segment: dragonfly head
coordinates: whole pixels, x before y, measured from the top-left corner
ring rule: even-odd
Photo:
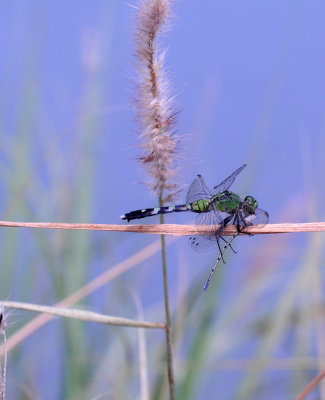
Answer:
[[[244,200],[244,207],[245,211],[248,215],[253,214],[258,206],[258,202],[257,201],[254,197],[250,196],[246,196]]]

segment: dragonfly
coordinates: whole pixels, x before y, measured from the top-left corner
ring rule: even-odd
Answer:
[[[268,222],[269,216],[267,212],[259,208],[257,200],[252,196],[248,195],[243,199],[237,194],[228,190],[238,175],[248,164],[244,164],[219,184],[211,189],[207,186],[202,176],[198,174],[189,187],[186,199],[186,204],[143,209],[132,211],[121,216],[121,220],[129,220],[139,219],[155,215],[179,212],[191,211],[197,214],[195,222],[199,232],[204,226],[204,234],[198,234],[189,237],[190,246],[197,252],[203,251],[216,244],[219,250],[219,255],[203,288],[205,292],[207,291],[214,273],[221,260],[225,263],[224,256],[225,250],[229,247],[236,253],[232,247],[232,243],[239,233],[244,233],[244,228],[254,225],[258,225],[265,226]],[[225,239],[223,233],[226,226],[235,224],[237,231],[229,241]],[[226,244],[222,247],[221,241]]]

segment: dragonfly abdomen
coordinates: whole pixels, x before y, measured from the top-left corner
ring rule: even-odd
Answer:
[[[129,221],[135,219],[139,219],[143,218],[160,214],[165,214],[175,212],[179,212],[190,211],[192,210],[191,205],[192,204],[182,204],[184,205],[166,206],[164,207],[150,208],[139,210],[132,211],[121,216],[121,219]]]
[[[212,209],[211,206],[212,203],[210,199],[200,199],[200,200],[193,202],[190,204],[191,208],[191,210],[198,213],[210,211]]]

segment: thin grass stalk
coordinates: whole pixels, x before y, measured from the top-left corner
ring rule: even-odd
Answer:
[[[306,398],[312,391],[325,377],[325,370],[324,370],[306,386],[304,390],[297,396],[296,400],[302,400]]]
[[[307,285],[307,290],[312,289],[308,297],[312,299],[312,302],[310,311],[313,317],[316,337],[316,349],[319,363],[318,364],[318,370],[322,371],[325,367],[325,358],[324,354],[325,352],[323,316],[319,311],[319,305],[324,302],[322,275],[322,255],[323,239],[321,235],[317,234],[312,234],[311,241],[311,256],[309,259],[309,263],[308,268],[311,272],[308,277],[310,281]],[[325,383],[322,379],[319,386],[320,394],[320,399],[325,399]]]
[[[4,358],[2,374],[1,391],[1,400],[5,400],[6,398],[6,380],[7,362],[8,353],[7,346],[7,339],[5,331],[3,334]]]
[[[169,386],[170,400],[175,399],[175,385],[173,369],[173,355],[172,342],[171,327],[170,304],[169,300],[168,279],[167,259],[166,254],[166,246],[165,235],[162,234],[161,237],[162,264],[163,272],[164,294],[165,313],[166,319],[166,334],[167,356],[167,360],[168,376]],[[160,224],[164,224],[164,215],[160,213]],[[162,207],[163,203],[162,196],[159,196],[159,206]]]
[[[7,301],[0,303],[0,307],[4,306],[8,308],[22,309],[23,310],[43,313],[47,313],[55,316],[59,316],[74,319],[82,320],[88,322],[93,322],[110,325],[131,327],[138,328],[166,329],[166,325],[163,323],[150,322],[133,320],[125,318],[109,316],[107,315],[84,310],[40,305],[20,302]]]
[[[3,339],[3,365],[1,362],[1,354],[0,357],[0,400],[5,400],[6,398],[6,381],[7,359],[7,355],[8,351],[7,346],[6,329],[7,327],[6,316],[4,306],[0,305],[0,334],[2,335]]]
[[[147,354],[146,335],[144,329],[139,329],[138,332],[139,359],[140,385],[140,400],[149,400],[149,388],[148,365]],[[139,298],[134,292],[132,292],[137,312],[139,319],[144,319],[144,314],[143,310],[142,305]]]

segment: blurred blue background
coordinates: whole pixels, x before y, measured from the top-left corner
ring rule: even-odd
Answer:
[[[132,102],[134,91],[133,29],[135,10],[123,1],[18,1],[2,2],[0,16],[0,151],[1,219],[19,221],[121,223],[119,215],[135,209],[157,206],[157,200],[145,185],[147,177],[136,160],[140,153]],[[241,195],[254,194],[262,208],[270,212],[270,223],[324,221],[325,77],[325,3],[321,1],[176,1],[169,31],[163,35],[161,45],[168,48],[166,66],[180,113],[177,128],[184,139],[180,147],[178,203],[184,202],[187,188],[197,173],[201,173],[210,187],[217,184],[244,163],[249,164],[232,187]],[[183,237],[168,247],[169,275],[175,337],[175,370],[179,399],[292,399],[325,365],[324,287],[323,283],[324,235],[319,233],[237,238],[234,245],[238,255],[227,254],[228,261],[215,276],[207,296],[201,289],[216,256],[216,250],[205,254],[194,254]],[[8,399],[88,399],[102,394],[103,398],[143,398],[139,381],[137,332],[131,329],[99,327],[93,324],[56,320],[23,341],[9,355],[8,380]],[[2,228],[0,245],[1,257],[0,281],[1,298],[52,305],[92,279],[159,238],[147,235],[95,232],[43,231]],[[139,319],[135,298],[142,304],[145,320],[164,321],[160,254],[158,253],[88,297],[77,306],[113,315]],[[163,333],[146,332],[148,354],[150,399],[166,398]],[[18,330],[32,315],[16,311],[8,333]],[[166,223],[192,223],[193,215],[166,215]],[[325,398],[325,388],[321,386],[308,399]],[[157,223],[156,217],[145,222]]]

